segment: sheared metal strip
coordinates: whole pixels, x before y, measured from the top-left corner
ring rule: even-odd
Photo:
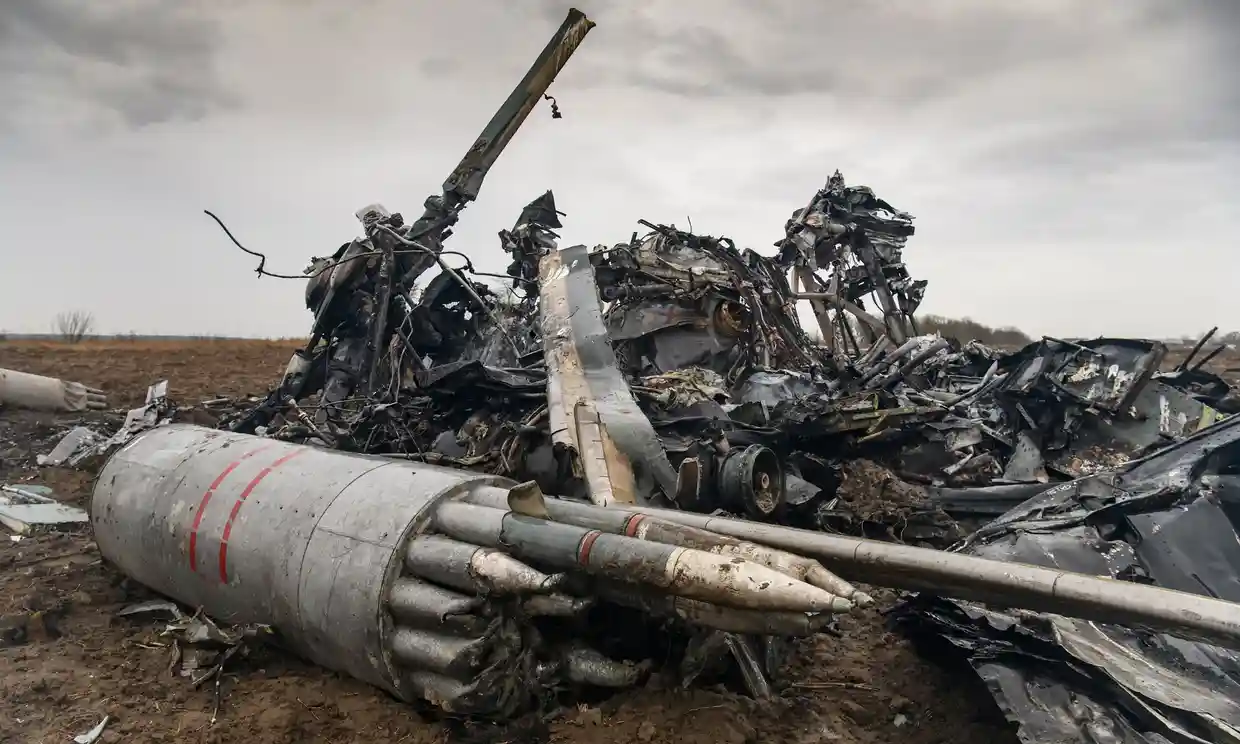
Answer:
[[[493,116],[475,142],[445,182],[443,188],[444,194],[457,193],[470,202],[477,197],[482,181],[518,129],[595,24],[576,8],[570,8],[568,15],[527,72],[525,76]]]
[[[560,252],[555,251],[540,259],[540,313],[547,373],[549,420],[553,442],[569,449],[575,454],[593,502],[600,505],[619,503],[635,503],[634,479],[631,464],[622,458],[607,456],[616,449],[605,444],[605,433],[600,425],[597,411],[590,403],[592,397],[572,338],[571,309],[567,299],[565,281],[568,271],[562,262]]]
[[[668,493],[674,492],[676,475],[649,420],[639,408],[618,366],[603,319],[594,273],[586,246],[575,246],[545,255],[540,261],[540,310],[548,379],[548,401],[554,442],[570,447],[577,455],[593,502],[600,505],[645,503],[657,487]]]

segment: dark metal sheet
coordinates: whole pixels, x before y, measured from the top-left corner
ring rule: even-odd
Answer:
[[[1025,742],[1077,742],[1126,744],[1240,741],[1240,652],[1161,633],[1071,619],[1059,615],[1005,610],[921,595],[898,608],[896,619],[916,634],[943,638],[967,658]],[[1240,600],[1240,483],[1231,473],[1240,468],[1240,418],[1233,417],[1113,474],[1098,475],[1046,489],[973,535],[960,549],[964,553],[1100,575],[1122,581],[1135,581],[1235,601]]]

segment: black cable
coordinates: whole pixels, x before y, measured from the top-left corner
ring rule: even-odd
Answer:
[[[224,232],[237,248],[248,254],[260,258],[260,263],[255,272],[262,276],[265,272],[264,268],[266,259],[265,255],[248,249],[241,244],[230,231],[220,218],[209,210],[204,210],[204,213],[211,217]]]
[[[369,251],[332,262],[314,272],[295,275],[279,274],[265,270],[265,264],[267,257],[262,253],[246,248],[236,239],[221,219],[209,210],[203,211],[215,221],[237,248],[248,254],[260,258],[260,264],[255,270],[258,275],[282,279],[303,279],[314,278],[328,270],[345,263],[358,259],[382,254],[382,251]],[[405,251],[395,251],[395,253],[418,253],[422,250],[407,250]]]
[[[359,259],[378,255],[382,255],[382,251],[368,251],[331,262],[315,271],[296,275],[281,274],[265,270],[266,255],[250,249],[241,244],[219,217],[209,210],[204,210],[205,214],[212,218],[236,247],[247,254],[259,258],[260,262],[255,271],[260,277],[265,276],[281,279],[312,279],[337,266]],[[461,257],[465,262],[465,266],[454,270],[480,276],[508,279],[515,278],[520,281],[536,285],[537,281],[522,278],[476,271],[468,255],[457,251],[440,251],[441,256],[455,255]],[[418,246],[410,249],[392,251],[393,255],[399,255],[415,253],[433,253],[430,248],[402,238],[404,244]]]

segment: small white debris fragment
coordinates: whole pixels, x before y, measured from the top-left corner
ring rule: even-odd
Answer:
[[[72,530],[89,523],[89,517],[85,511],[75,507],[63,505],[46,495],[51,491],[38,486],[0,485],[0,524],[19,536],[41,531]]]
[[[110,716],[106,716],[92,729],[88,732],[74,737],[73,741],[77,744],[92,744],[98,740],[102,735],[106,727],[110,720]]]

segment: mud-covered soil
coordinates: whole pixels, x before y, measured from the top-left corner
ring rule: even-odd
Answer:
[[[778,702],[761,704],[717,690],[668,691],[649,687],[569,710],[547,724],[488,729],[432,720],[378,691],[273,650],[263,650],[231,667],[221,689],[218,721],[211,723],[216,697],[212,688],[193,689],[190,681],[170,674],[171,651],[156,627],[115,619],[115,611],[148,595],[107,568],[88,534],[50,535],[13,541],[0,527],[0,742],[68,742],[109,715],[112,719],[100,741],[265,744],[313,742],[384,742],[389,744],[449,741],[690,744],[791,743],[1011,744],[1015,739],[972,673],[942,668],[916,654],[904,639],[888,632],[876,611],[841,620],[840,635],[805,644],[791,662],[790,685]],[[0,343],[0,367],[65,377],[108,390],[113,406],[139,405],[148,384],[168,377],[173,399],[184,405],[223,395],[261,394],[279,375],[294,345],[286,342],[181,341],[175,342],[92,342],[74,348],[52,343]],[[34,466],[34,455],[47,452],[64,430],[77,423],[114,423],[104,416],[58,416],[0,412],[0,481],[48,485],[67,503],[88,507],[91,474]],[[892,596],[879,590],[880,606]]]

